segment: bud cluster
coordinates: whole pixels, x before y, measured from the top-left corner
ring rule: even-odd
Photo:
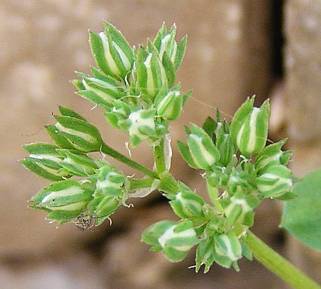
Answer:
[[[178,43],[175,39],[176,35],[176,26],[169,28],[164,24],[152,41],[148,41],[147,46],[131,47],[122,34],[111,23],[106,23],[104,31],[99,33],[90,32],[90,45],[97,67],[92,69],[90,74],[78,73],[79,79],[73,81],[79,95],[102,108],[105,114],[106,120],[113,126],[128,132],[131,144],[135,147],[142,141],[146,139],[154,143],[167,133],[168,122],[177,119],[181,113],[185,102],[190,94],[182,93],[179,85],[175,84],[176,72],[182,62],[185,53],[186,43],[186,37],[182,38]]]
[[[254,224],[254,211],[265,198],[282,199],[292,197],[293,177],[287,165],[291,157],[291,152],[281,150],[286,141],[282,141],[266,146],[268,124],[270,107],[268,101],[258,108],[254,107],[254,97],[246,101],[235,114],[231,121],[224,120],[218,111],[215,119],[209,117],[201,127],[193,124],[186,128],[187,142],[178,142],[178,148],[184,160],[193,168],[204,170],[203,176],[206,180],[208,192],[212,204],[208,204],[203,198],[184,185],[179,183],[175,194],[167,194],[173,211],[183,222],[187,220],[191,222],[199,240],[196,251],[196,270],[198,271],[203,264],[207,272],[214,262],[228,268],[233,267],[238,270],[237,262],[242,256],[251,257],[244,241],[247,231]],[[143,240],[148,240],[146,233],[155,231],[146,230]],[[171,260],[176,259],[164,251],[165,255]],[[158,236],[162,236],[161,231]]]
[[[73,221],[79,224],[86,218],[93,221],[86,224],[89,225],[98,225],[111,216],[127,200],[128,182],[127,177],[105,161],[98,160],[88,155],[88,153],[100,151],[102,140],[98,130],[84,118],[77,113],[66,107],[59,107],[60,115],[54,117],[58,123],[45,127],[56,144],[34,143],[23,146],[29,154],[22,162],[25,167],[40,176],[55,182],[46,187],[33,197],[31,201],[31,206],[48,212],[48,219],[62,223]]]

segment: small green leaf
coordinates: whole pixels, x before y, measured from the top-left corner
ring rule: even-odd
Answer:
[[[301,180],[295,184],[294,191],[298,196],[298,197],[285,203],[282,219],[281,226],[288,230],[292,235],[304,243],[304,244],[321,251],[321,178],[321,169],[320,169],[307,175]]]

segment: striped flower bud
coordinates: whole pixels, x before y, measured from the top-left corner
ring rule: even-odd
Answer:
[[[99,68],[107,75],[115,77],[124,79],[130,71],[132,67],[134,59],[133,50],[128,43],[121,33],[115,27],[108,23],[106,23],[104,32],[98,33],[90,32],[90,36],[89,40],[93,56]]]
[[[161,221],[150,226],[143,232],[142,239],[146,244],[151,245],[151,250],[158,252],[162,251],[169,261],[174,262],[178,262],[183,260],[186,256],[192,247],[199,242],[197,235],[194,229],[191,221],[187,220],[177,223],[170,221]]]
[[[186,186],[182,184],[180,184],[180,188],[179,192],[176,193],[175,197],[170,203],[171,206],[176,215],[181,218],[194,218],[201,217],[204,215],[202,210],[205,203],[204,199],[203,198]]]
[[[94,174],[96,169],[98,168],[94,160],[87,156],[87,155],[75,153],[69,150],[63,149],[58,149],[57,151],[62,158],[63,156],[63,159],[61,165],[69,174],[77,176],[89,176]]]
[[[293,183],[293,177],[291,171],[286,166],[280,165],[272,165],[264,168],[260,173],[260,174],[256,179],[257,188],[264,198],[278,198],[292,191]]]
[[[114,127],[126,130],[128,129],[128,124],[126,121],[132,111],[132,108],[126,103],[120,100],[116,100],[110,108],[106,109],[105,116],[107,121]]]
[[[185,36],[177,43],[175,39],[176,33],[176,27],[174,24],[169,30],[164,23],[156,35],[156,36],[153,42],[159,53],[161,60],[166,53],[176,69],[180,66],[183,60],[185,53],[187,41],[187,37]]]
[[[266,146],[262,152],[259,155],[256,161],[256,168],[257,170],[261,170],[265,168],[267,166],[280,164],[283,165],[287,165],[292,155],[293,154],[289,151],[282,151],[282,147],[285,143],[285,141],[279,141],[279,142]]]
[[[124,192],[125,187],[126,177],[109,164],[105,163],[97,172],[97,175],[95,196],[105,195],[118,197],[121,199],[123,198]]]
[[[210,170],[213,165],[220,159],[219,152],[206,132],[201,128],[193,124],[188,131],[188,142],[187,140],[188,152],[185,147],[179,144],[179,149],[182,156],[187,163],[191,163],[193,167],[206,170]]]
[[[133,146],[137,146],[140,142],[148,138],[152,139],[156,139],[157,135],[155,123],[155,111],[153,110],[146,110],[142,109],[131,113],[129,116],[128,121],[128,130],[130,138],[131,143]]]
[[[47,179],[56,181],[64,179],[69,174],[61,170],[62,166],[61,167],[62,158],[57,152],[58,147],[54,145],[41,143],[35,143],[29,144],[24,146],[24,148],[30,155],[22,161],[22,164],[28,169],[38,175]]]
[[[111,195],[107,195],[105,196],[97,196],[89,203],[88,208],[90,212],[94,217],[96,226],[100,225],[101,224],[113,214],[114,214],[121,205],[123,200],[119,198]]]
[[[247,157],[260,153],[263,149],[265,147],[268,133],[268,124],[270,113],[270,105],[268,101],[264,102],[260,108],[253,107],[254,97],[249,99],[239,108],[235,114],[231,123],[231,135],[235,144],[243,155]]]
[[[154,101],[156,102],[156,107],[158,115],[168,120],[175,120],[181,115],[183,108],[183,106],[185,102],[190,95],[191,94],[181,94],[181,92],[177,89],[169,91],[165,96],[156,97],[158,98]]]
[[[99,132],[97,128],[88,122],[84,120],[77,118],[69,116],[55,116],[57,122],[55,125],[56,130],[53,133],[59,136],[60,135],[64,137],[74,149],[78,150],[82,152],[90,152],[99,151],[102,144],[102,140]]]
[[[161,95],[167,91],[168,85],[166,72],[160,59],[157,51],[147,52],[142,48],[140,48],[137,53],[136,69],[137,79],[137,89],[142,92],[145,101],[151,103],[159,93]]]
[[[232,168],[232,169],[228,177],[227,186],[229,193],[233,194],[240,193],[252,192],[256,189],[252,182],[248,182],[254,179],[255,177],[256,176],[251,174],[247,171],[239,168]],[[250,162],[249,165],[250,166],[254,167],[253,166]]]
[[[89,187],[87,187],[74,180],[66,180],[53,183],[39,192],[39,193],[32,198],[31,202],[31,206],[35,208],[42,209],[48,211],[48,219],[54,220],[58,222],[63,223],[71,220],[77,217],[86,207],[88,203],[92,197],[92,192]]]
[[[237,260],[241,259],[242,255],[242,249],[241,244],[235,233],[231,232],[227,234],[223,234],[215,236],[215,248],[217,255],[224,257],[228,259],[232,262],[236,262]]]
[[[204,266],[204,273],[207,273],[213,264],[215,260],[215,248],[214,239],[209,237],[201,241],[198,246],[196,252],[196,257],[195,259],[196,267],[195,269],[197,273],[203,264]]]
[[[102,106],[110,106],[114,100],[122,97],[126,94],[124,88],[125,90],[124,84],[117,80],[109,76],[107,76],[96,70],[95,74],[98,75],[92,77],[84,75],[85,74],[80,74],[82,80],[74,80],[73,83],[77,89],[79,95],[93,103]]]
[[[253,196],[249,195],[246,195],[238,193],[233,196],[228,200],[228,204],[224,209],[224,213],[226,217],[226,219],[227,225],[231,226],[232,225],[236,223],[236,222],[241,223],[244,225],[251,226],[253,225],[253,216],[254,218],[253,212],[254,208],[258,205],[258,199]]]

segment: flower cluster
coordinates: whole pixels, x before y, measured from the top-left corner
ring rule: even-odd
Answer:
[[[40,176],[55,182],[43,189],[30,200],[31,207],[47,211],[49,220],[63,223],[72,221],[84,229],[92,225],[98,225],[108,218],[122,205],[127,206],[126,201],[131,190],[131,182],[135,182],[136,188],[138,183],[145,180],[128,178],[105,160],[96,159],[88,155],[92,152],[99,152],[103,143],[101,136],[97,129],[84,118],[70,109],[63,107],[59,107],[61,115],[55,117],[58,123],[45,127],[56,144],[34,143],[23,146],[29,154],[22,162],[25,167]]]
[[[93,68],[90,75],[78,73],[80,79],[74,81],[78,94],[103,109],[106,119],[112,126],[128,132],[132,146],[136,146],[142,141],[147,139],[154,143],[166,133],[168,128],[168,122],[176,119],[180,116],[184,104],[190,93],[185,94],[180,91],[180,85],[175,83],[176,72],[182,62],[185,53],[186,43],[186,36],[178,42],[175,40],[176,32],[175,26],[168,28],[164,24],[159,31],[153,41],[148,41],[147,45],[137,48],[131,47],[121,33],[111,24],[107,23],[103,32],[99,33],[90,32],[90,46],[98,68]]]
[[[206,273],[214,262],[224,267],[233,267],[238,270],[237,261],[243,256],[252,258],[244,240],[248,230],[254,223],[254,210],[265,198],[284,199],[292,197],[293,175],[286,166],[291,156],[290,151],[282,151],[283,141],[267,146],[268,123],[270,111],[270,103],[266,102],[259,108],[253,106],[254,98],[249,98],[239,109],[230,122],[222,119],[220,113],[216,114],[216,119],[208,118],[202,128],[194,124],[186,128],[187,143],[179,142],[178,147],[182,156],[190,167],[204,171],[203,176],[206,181],[211,204],[206,203],[203,198],[182,184],[178,186],[176,194],[169,194],[170,204],[175,214],[182,220],[175,225],[167,222],[157,223],[146,230],[143,236],[143,240],[152,246],[152,250],[161,251],[172,261],[181,260],[187,253],[193,245],[197,244],[196,257],[196,271],[204,264]],[[198,242],[194,242],[197,235]],[[185,229],[180,231],[181,226]],[[186,240],[186,245],[182,240]]]
[[[204,265],[206,273],[214,263],[227,268],[233,267],[238,270],[238,260],[243,256],[251,260],[251,252],[245,241],[249,229],[253,224],[255,210],[265,198],[287,199],[292,197],[293,177],[287,166],[292,153],[282,150],[285,140],[267,146],[270,105],[267,100],[261,107],[254,107],[254,97],[246,100],[230,121],[223,119],[218,111],[215,118],[208,117],[202,127],[192,124],[186,128],[187,140],[177,144],[182,157],[190,167],[203,171],[202,175],[206,182],[209,201],[183,183],[176,180],[169,172],[171,152],[168,132],[169,122],[178,118],[190,93],[182,93],[180,87],[176,82],[176,72],[183,60],[186,44],[186,36],[177,42],[175,26],[169,28],[163,25],[153,40],[138,48],[131,47],[121,33],[108,22],[103,32],[99,33],[90,32],[90,46],[98,68],[92,68],[90,75],[78,73],[79,79],[73,81],[79,95],[102,109],[107,121],[114,127],[127,132],[133,148],[146,139],[152,144],[155,163],[153,171],[116,151],[104,143],[98,129],[83,117],[69,108],[59,107],[60,115],[55,116],[56,123],[45,127],[55,144],[38,143],[26,145],[25,149],[30,155],[23,160],[23,165],[33,172],[54,182],[32,197],[31,206],[46,211],[49,219],[60,223],[71,222],[84,229],[102,223],[126,203],[129,198],[144,197],[156,189],[160,191],[168,198],[170,206],[179,220],[164,220],[147,227],[141,239],[150,246],[152,251],[161,252],[172,262],[182,261],[191,249],[196,246],[196,272]],[[145,174],[143,178],[138,179],[126,176],[116,168],[103,159],[98,159],[90,153],[104,153]]]

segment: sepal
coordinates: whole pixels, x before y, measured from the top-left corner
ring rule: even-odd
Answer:
[[[58,147],[54,145],[41,143],[33,143],[24,146],[24,148],[30,155],[23,160],[22,159],[22,164],[28,169],[38,175],[47,179],[55,181],[62,180],[67,177],[68,177],[68,173],[61,171],[62,165],[61,167],[62,160],[61,156],[56,151]]]
[[[56,131],[54,132],[58,135],[62,135],[70,144],[73,148],[82,152],[90,152],[99,151],[102,144],[102,140],[99,132],[97,128],[88,122],[80,119],[68,116],[55,116],[57,122],[55,125]]]

